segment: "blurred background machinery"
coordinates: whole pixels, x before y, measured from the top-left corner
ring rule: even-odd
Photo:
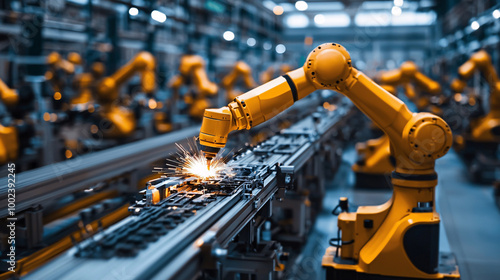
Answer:
[[[350,205],[342,210],[342,223],[364,205],[378,205],[390,200],[393,186],[390,177],[398,160],[388,136],[341,95],[333,90],[318,90],[280,114],[278,108],[268,115],[278,115],[254,128],[232,133],[219,161],[231,165],[237,175],[212,181],[183,175],[182,163],[170,164],[186,154],[181,150],[195,147],[205,109],[222,107],[246,92],[302,66],[311,50],[327,41],[342,44],[350,54],[352,65],[405,103],[412,112],[430,112],[444,119],[453,133],[453,149],[435,164],[439,177],[434,208],[441,216],[439,249],[457,261],[461,279],[498,279],[499,271],[500,191],[500,83],[498,75],[500,60],[500,2],[492,0],[356,0],[352,1],[294,0],[7,0],[0,2],[0,242],[0,279],[23,277],[34,279],[69,278],[93,266],[96,258],[104,265],[83,278],[102,278],[209,279],[326,279],[321,266],[323,255],[337,235],[337,218],[331,214],[341,195],[347,197]],[[16,272],[9,271],[10,233],[7,227],[10,217],[16,218]],[[82,265],[79,271],[70,265],[63,270],[57,270],[63,264]],[[167,244],[174,238],[180,242],[178,247]]]

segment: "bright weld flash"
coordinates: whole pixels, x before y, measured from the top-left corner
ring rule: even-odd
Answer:
[[[208,166],[206,156],[199,150],[197,148],[195,141],[192,143],[188,143],[187,149],[180,145],[176,144],[178,149],[177,155],[175,159],[167,159],[167,174],[175,175],[194,176],[203,179],[208,179],[226,175],[232,177],[231,168],[226,166],[224,158],[221,158],[219,155],[212,159]]]
[[[205,178],[209,178],[216,177],[219,173],[224,171],[226,169],[226,165],[218,159],[213,159],[210,163],[210,169],[207,165],[207,161],[205,157],[201,154],[196,154],[190,156],[186,158],[186,161],[183,167],[184,172],[182,173],[187,173],[198,177]]]

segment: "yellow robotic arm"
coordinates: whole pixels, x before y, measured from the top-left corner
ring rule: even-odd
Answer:
[[[70,101],[71,106],[75,108],[86,109],[94,108],[90,105],[94,102],[93,91],[94,83],[100,79],[105,72],[105,68],[103,62],[94,62],[91,66],[90,72],[85,73],[81,73],[74,77],[72,84],[73,88],[77,93]]]
[[[400,85],[405,86],[405,91],[408,97],[412,100],[418,96],[413,88],[408,89],[406,85],[410,83],[415,83],[418,87],[422,89],[426,92],[435,95],[439,94],[441,91],[441,87],[438,83],[422,73],[419,70],[415,63],[411,61],[403,62],[399,69],[383,72],[378,79],[381,84],[385,84],[390,85],[396,87]]]
[[[185,102],[190,106],[189,111],[189,115],[194,118],[199,119],[203,118],[203,113],[206,108],[210,107],[210,102],[207,97],[216,95],[218,91],[218,88],[216,84],[210,81],[204,68],[205,63],[202,57],[198,55],[184,55],[181,59],[179,69],[180,74],[173,77],[169,83],[169,85],[173,91],[174,100],[179,100],[179,88],[184,85],[193,85],[196,89],[196,94],[189,94],[184,97]]]
[[[141,73],[141,85],[144,92],[151,95],[155,89],[155,59],[153,55],[148,52],[140,52],[128,63],[117,71],[112,75],[103,79],[97,86],[97,101],[102,105],[98,112],[102,118],[108,120],[111,124],[111,128],[103,129],[104,136],[108,138],[117,138],[129,136],[134,132],[136,125],[135,115],[131,110],[113,103],[119,98],[119,87],[137,73]]]
[[[472,55],[469,60],[459,67],[458,72],[459,78],[453,80],[451,84],[452,90],[458,93],[463,91],[466,86],[467,82],[472,76],[478,70],[486,80],[490,87],[490,111],[500,111],[500,82],[496,71],[491,61],[489,54],[484,50],[480,50]]]
[[[9,87],[0,79],[0,98],[5,105],[8,106],[13,106],[17,104],[19,100],[19,95],[16,90],[12,89]]]
[[[238,97],[227,106],[219,109],[206,109],[199,137],[202,148],[208,158],[215,156],[219,149],[225,146],[229,132],[234,130],[249,129],[273,117],[317,89],[330,89],[338,91],[350,98],[354,104],[378,125],[389,137],[391,141],[394,155],[405,160],[399,160],[397,172],[433,172],[435,159],[444,155],[448,150],[451,144],[451,133],[444,121],[430,114],[424,113],[414,114],[407,108],[405,104],[379,86],[362,73],[351,66],[351,60],[347,51],[340,44],[322,44],[311,52],[304,66],[292,71]]]
[[[99,84],[97,88],[97,96],[100,102],[112,102],[119,97],[119,87],[122,85],[137,73],[141,73],[141,82],[142,90],[146,93],[151,95],[154,91],[156,86],[155,81],[155,70],[156,64],[154,56],[150,53],[144,51],[137,54],[133,59],[110,76],[103,79]]]
[[[46,61],[50,68],[54,70],[62,69],[66,74],[72,74],[75,72],[75,68],[74,63],[77,63],[79,55],[75,53],[70,53],[67,58],[71,59],[71,61],[64,59],[60,54],[56,52],[51,52],[47,57]],[[50,78],[52,77],[48,76],[47,79],[52,79]],[[80,60],[81,63],[81,57],[79,60]],[[45,75],[51,75],[49,74],[48,74]]]
[[[248,88],[252,88],[258,86],[252,76],[252,71],[249,65],[242,61],[238,61],[234,66],[231,72],[222,79],[222,85],[226,91],[227,96],[228,100],[233,100],[237,96],[239,92],[234,92],[234,87],[240,76],[243,80],[244,85]]]
[[[4,126],[0,124],[0,166],[8,162],[17,158],[19,149],[19,145],[18,132],[16,127],[12,126]],[[9,107],[14,106],[19,102],[19,95],[16,90],[9,88],[0,78],[0,98],[5,105]]]
[[[339,92],[350,98],[355,105],[386,133],[390,140],[392,154],[396,159],[396,170],[392,173],[393,197],[387,203],[377,206],[363,206],[353,213],[346,209],[339,215],[338,226],[342,233],[339,257],[331,246],[323,258],[322,265],[327,268],[327,275],[338,275],[338,279],[346,279],[356,273],[391,276],[391,279],[406,277],[425,279],[442,279],[445,275],[438,273],[438,243],[429,242],[439,240],[439,214],[435,212],[434,197],[434,189],[437,183],[437,175],[434,170],[435,160],[448,152],[452,142],[452,134],[450,128],[441,118],[429,113],[412,113],[402,101],[385,90],[352,66],[351,58],[345,48],[335,43],[327,43],[316,47],[309,55],[303,67],[292,71],[238,97],[226,107],[206,110],[200,132],[199,140],[208,163],[225,144],[229,133],[234,130],[248,129],[268,120],[317,89],[331,89]],[[422,245],[420,240],[430,240]]]
[[[217,94],[218,89],[217,85],[209,80],[206,72],[204,67],[205,65],[204,61],[202,57],[198,55],[184,55],[181,59],[179,69],[180,75],[175,77],[171,80],[170,85],[172,88],[177,89],[182,85],[187,83],[187,80],[192,79],[193,84],[198,88],[200,94],[206,96],[212,96]]]

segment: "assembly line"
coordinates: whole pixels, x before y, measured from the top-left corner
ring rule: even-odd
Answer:
[[[490,279],[500,278],[500,242],[497,235],[500,230],[500,81],[497,70],[500,56],[500,5],[494,1],[375,1],[226,1],[220,0],[132,1],[96,0],[28,1],[10,0],[0,4],[0,70],[0,222],[0,279],[333,279],[337,280]],[[463,17],[451,21],[459,11]]]

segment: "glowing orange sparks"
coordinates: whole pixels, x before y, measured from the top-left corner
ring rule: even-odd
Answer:
[[[173,173],[177,175],[194,176],[203,179],[209,179],[231,174],[231,169],[225,164],[224,159],[219,155],[212,159],[208,165],[207,160],[203,153],[199,150],[197,148],[195,143],[188,143],[188,147],[187,149],[180,145],[176,144],[179,150],[175,159],[167,159],[167,173]]]

